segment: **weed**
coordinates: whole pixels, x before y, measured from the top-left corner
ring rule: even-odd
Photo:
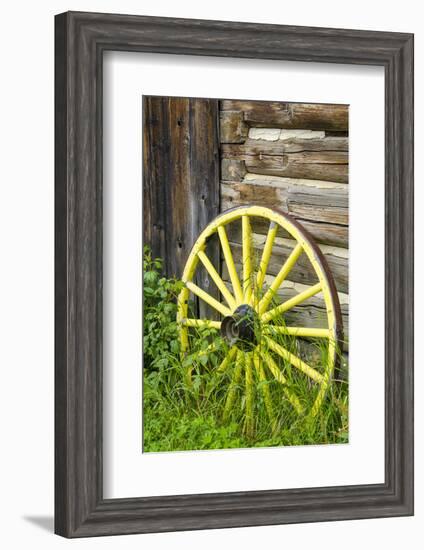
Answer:
[[[168,451],[341,443],[348,442],[348,388],[346,372],[338,379],[330,382],[322,405],[315,416],[309,414],[320,390],[320,385],[270,348],[269,339],[289,352],[308,361],[319,376],[325,376],[329,350],[328,340],[321,338],[306,341],[286,334],[279,327],[284,327],[284,315],[276,315],[272,323],[265,326],[255,323],[256,339],[259,343],[253,352],[233,351],[233,360],[225,364],[224,360],[230,350],[218,330],[207,325],[190,330],[189,352],[181,357],[178,332],[176,298],[184,283],[161,276],[162,261],[151,257],[150,251],[146,248],[144,258],[144,354],[143,425],[144,451]]]

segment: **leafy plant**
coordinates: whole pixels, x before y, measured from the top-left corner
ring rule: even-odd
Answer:
[[[275,378],[262,379],[253,372],[251,392],[254,402],[252,430],[246,430],[246,388],[244,375],[234,386],[235,398],[228,415],[224,415],[234,364],[224,372],[218,372],[218,367],[228,352],[228,347],[217,329],[206,325],[190,331],[189,351],[181,357],[177,319],[177,295],[183,287],[183,282],[164,277],[162,273],[162,260],[153,258],[149,249],[144,249],[144,335],[143,438],[145,451],[165,451],[339,443],[348,442],[348,394],[347,373],[330,384],[325,401],[314,419],[306,414],[298,414],[294,409],[287,392]],[[287,380],[285,387],[294,392],[304,411],[310,411],[319,388],[287,361],[275,356],[275,361]],[[273,340],[301,358],[304,352],[315,358],[312,366],[321,373],[327,360],[328,347],[319,339],[302,349],[304,342],[273,330],[270,325]],[[269,415],[270,399],[274,413],[274,421],[271,426]],[[254,328],[259,342],[262,329],[259,324]],[[278,325],[284,325],[283,317],[275,320]],[[266,345],[262,352],[268,352]],[[348,370],[345,363],[342,370]]]
[[[150,249],[146,245],[144,249],[143,268],[143,347],[144,367],[147,372],[165,369],[171,365],[179,353],[179,345],[178,328],[176,320],[177,306],[177,297],[183,285],[181,281],[163,276],[162,271],[163,260],[152,257]]]

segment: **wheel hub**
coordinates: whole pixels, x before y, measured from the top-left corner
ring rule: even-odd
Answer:
[[[221,324],[221,334],[230,346],[236,345],[241,351],[248,351],[253,349],[257,345],[258,341],[257,334],[259,326],[259,317],[252,307],[246,304],[243,304],[236,309],[231,316],[228,316],[224,318]]]

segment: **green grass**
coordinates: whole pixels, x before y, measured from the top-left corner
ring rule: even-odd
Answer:
[[[255,399],[254,424],[254,435],[247,438],[244,428],[244,412],[245,400],[242,382],[238,388],[239,398],[232,409],[230,417],[224,422],[222,415],[229,380],[206,369],[193,375],[193,383],[189,387],[184,379],[184,370],[176,358],[175,367],[163,372],[144,373],[144,451],[148,452],[255,447],[340,443],[348,442],[347,387],[346,382],[333,382],[326,399],[317,416],[313,419],[307,416],[298,415],[282,394],[279,383],[275,381],[268,382],[276,411],[277,428],[273,430],[267,415],[261,388],[262,382],[256,381],[254,389]],[[312,405],[311,388],[301,377],[297,377],[296,386],[298,397],[305,406]]]
[[[144,360],[143,383],[143,451],[151,452],[322,444],[348,443],[348,398],[347,365],[342,364],[342,373],[337,373],[338,379],[331,383],[322,406],[314,418],[307,414],[313,405],[319,386],[285,360],[273,354],[274,359],[287,381],[286,385],[297,397],[305,412],[299,415],[287,398],[282,384],[264,367],[266,379],[261,379],[253,367],[251,387],[247,393],[244,366],[241,378],[234,386],[234,401],[226,418],[223,414],[230,384],[234,383],[235,361],[221,374],[217,369],[228,349],[216,330],[209,328],[192,330],[190,352],[181,360],[175,317],[175,297],[181,288],[181,282],[160,277],[160,261],[152,259],[146,250],[144,269]],[[306,347],[299,339],[273,333],[273,339],[293,353],[304,358],[319,372],[323,373],[326,362],[327,348],[319,338]],[[248,428],[246,420],[248,395],[253,399],[253,425]],[[218,346],[215,352],[199,356],[199,351],[207,347],[213,341]],[[272,423],[269,417],[265,400],[268,393],[272,403]],[[285,322],[282,318],[275,321],[280,325]],[[186,375],[190,369],[192,373],[191,378]]]

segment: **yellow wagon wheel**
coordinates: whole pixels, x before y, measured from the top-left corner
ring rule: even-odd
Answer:
[[[338,351],[342,336],[342,320],[339,302],[333,278],[323,255],[311,236],[298,222],[286,214],[273,209],[254,205],[229,210],[221,214],[204,229],[192,248],[181,279],[185,284],[178,298],[178,320],[180,328],[181,348],[183,354],[189,353],[192,340],[191,330],[206,327],[217,329],[226,343],[226,353],[216,368],[230,376],[223,417],[228,417],[234,404],[239,386],[245,386],[245,425],[247,433],[253,434],[254,428],[254,399],[255,379],[263,394],[264,403],[271,423],[275,421],[275,407],[267,380],[277,380],[282,389],[282,393],[297,413],[316,415],[323,401],[337,363]],[[322,328],[291,326],[285,322],[285,316],[288,311],[319,293],[323,295],[326,311],[326,323]],[[302,254],[306,254],[316,276],[317,282],[283,303],[276,303],[277,293]],[[297,339],[318,339],[327,346],[325,364],[318,368],[307,363],[280,340],[281,336]],[[269,286],[265,286],[266,275],[279,228],[290,235],[295,244]],[[305,411],[296,394],[295,389],[288,382],[285,369],[288,364],[311,382],[316,394],[310,411]],[[225,282],[206,253],[208,242],[214,235],[218,236],[222,254],[231,284]],[[253,252],[252,225],[258,222],[269,225],[263,249],[256,265]],[[215,319],[189,317],[189,305],[190,295],[195,296],[216,311]],[[238,224],[242,237],[241,267],[238,274],[228,237],[228,229],[238,229],[232,224]],[[220,292],[221,300],[217,300],[206,290],[193,282],[199,268],[205,269]],[[214,353],[214,343],[199,351],[202,355]]]

